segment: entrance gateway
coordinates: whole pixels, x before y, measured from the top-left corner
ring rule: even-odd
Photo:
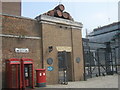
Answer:
[[[33,74],[33,61],[34,60],[25,58],[21,59],[12,58],[7,60],[6,61],[6,73],[5,71],[6,75],[5,73],[6,81],[6,85],[7,87],[5,88],[9,89],[13,89],[26,88],[33,88],[34,86],[33,82],[34,84],[33,76],[34,72]]]
[[[58,59],[59,73],[59,83],[61,83],[65,80],[68,81],[72,81],[72,71],[71,58],[71,52],[68,52],[64,51],[62,52],[58,52]],[[66,78],[65,76],[66,73]]]
[[[67,84],[69,82],[67,81],[72,81],[72,72],[73,74],[72,70],[72,66],[71,55],[72,47],[66,46],[57,46],[56,49],[57,47],[58,55],[58,68],[59,72],[58,70],[59,74],[59,81],[58,79],[59,83],[63,84]]]

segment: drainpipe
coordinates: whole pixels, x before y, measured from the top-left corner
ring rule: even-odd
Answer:
[[[73,45],[73,36],[72,32],[73,34],[72,30],[72,26],[71,29],[71,41],[72,53],[72,61],[73,59],[72,64],[72,80],[75,81],[75,77],[74,68],[74,54],[73,50],[74,52]]]
[[[41,50],[41,52],[42,58],[41,56],[42,60],[42,67],[44,70],[44,58],[43,54],[44,56],[43,51],[44,51],[43,48],[43,33],[42,22],[41,24],[41,48],[40,46]]]

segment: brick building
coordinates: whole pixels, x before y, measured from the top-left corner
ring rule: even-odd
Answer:
[[[54,17],[49,16],[45,15],[41,15],[36,19],[32,19],[19,16],[9,15],[3,14],[0,16],[2,19],[2,32],[0,35],[2,38],[2,69],[3,79],[2,77],[3,88],[6,87],[5,74],[5,61],[6,59],[15,58],[28,58],[33,59],[34,63],[34,75],[35,73],[35,69],[45,68],[46,70],[47,80],[47,84],[55,84],[59,83],[60,70],[59,65],[58,53],[66,51],[67,61],[68,66],[67,64],[68,69],[67,70],[68,80],[71,81],[76,81],[83,80],[84,68],[83,63],[83,59],[82,40],[81,30],[82,28],[82,24],[78,22],[72,21]],[[17,48],[25,48],[29,49],[29,52],[27,53],[19,53],[15,52],[16,47]],[[48,60],[50,57],[53,61],[51,65],[50,63],[49,65]],[[50,66],[54,68],[54,70],[53,71],[49,71],[48,68]],[[52,51],[50,53],[49,51],[49,47],[52,47]],[[35,74],[34,77],[35,79]]]
[[[21,0],[17,0],[17,2],[2,2],[2,13],[12,15],[21,16]]]

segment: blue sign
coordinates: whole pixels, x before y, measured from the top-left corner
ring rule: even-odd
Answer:
[[[53,71],[55,69],[51,66],[48,66],[47,69],[49,71]]]

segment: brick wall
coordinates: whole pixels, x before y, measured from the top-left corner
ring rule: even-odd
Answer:
[[[83,64],[83,60],[82,43],[82,39],[81,30],[79,29],[72,29],[69,25],[55,24],[57,23],[53,24],[50,24],[49,21],[47,25],[47,23],[43,23],[42,26],[42,34],[43,38],[42,36],[43,42],[43,50],[44,56],[43,54],[44,62],[44,67],[47,69],[48,66],[52,66],[54,67],[54,71],[47,71],[47,84],[54,84],[58,83],[59,72],[58,71],[58,59],[57,54],[58,52],[56,48],[58,46],[63,46],[72,47],[73,50],[71,52],[71,60],[72,68],[71,66],[72,70],[71,69],[72,77],[72,81],[84,80],[83,79],[83,70],[84,72]],[[52,58],[54,62],[53,63],[52,65],[48,65],[47,63],[47,59],[49,58]],[[48,51],[48,47],[50,46],[53,46],[53,51],[49,53]],[[80,63],[76,63],[76,58],[79,57],[80,57],[81,60]]]
[[[41,68],[42,65],[41,60],[41,39],[33,39],[19,38],[3,37],[2,40],[2,51],[3,57],[2,55],[3,65],[3,76],[5,76],[5,60],[11,58],[28,58],[33,59],[34,63],[34,69],[38,69]],[[21,36],[37,37],[41,37],[40,28],[41,28],[37,21],[33,20],[26,19],[22,18],[18,18],[7,16],[2,16],[3,18],[3,26],[2,24],[3,28],[2,33],[6,35],[16,35],[20,36],[23,35]],[[17,53],[15,52],[15,48],[27,48],[29,49],[29,53]],[[5,82],[5,77],[3,77],[3,88],[5,85],[4,80]]]
[[[74,56],[73,54],[74,66],[74,76],[75,74],[74,78],[75,76],[75,81],[83,80],[84,67],[83,64],[84,66],[83,61],[83,52],[82,43],[82,39],[81,30],[74,29],[72,30],[72,34],[73,40],[72,38],[73,42],[73,52]],[[77,63],[76,60],[77,57],[81,58],[80,59],[80,63]]]
[[[2,2],[2,13],[6,14],[11,15],[21,16],[21,2],[20,1],[18,2]]]
[[[3,58],[2,56],[3,64],[3,75],[5,75],[5,60],[11,58],[30,58],[34,60],[34,63],[35,69],[40,68],[42,68],[42,59],[43,61],[43,65],[47,72],[47,84],[57,84],[58,82],[58,78],[59,74],[58,69],[58,56],[57,58],[58,53],[57,46],[64,46],[71,47],[72,49],[71,53],[70,51],[71,59],[71,67],[72,81],[76,80],[83,80],[83,58],[82,45],[81,28],[76,27],[76,28],[71,27],[69,24],[63,24],[54,22],[50,23],[49,21],[45,20],[45,22],[41,20],[40,19],[40,23],[37,21],[33,19],[29,19],[20,17],[16,17],[3,15],[2,18],[3,18],[3,22],[2,27],[3,27],[2,34],[7,35],[25,36],[32,37],[41,37],[41,39],[22,38],[18,37],[14,38],[15,37],[3,37],[2,40],[2,48]],[[15,53],[15,48],[29,48],[30,52],[25,54],[19,53]],[[53,63],[52,65],[48,65],[47,63],[47,59],[49,58],[53,58]],[[49,66],[53,66],[54,68],[54,70],[52,71],[48,71],[47,68]],[[53,50],[52,52],[48,52],[48,48],[49,46],[53,46]],[[81,60],[80,63],[76,63],[76,58],[79,57],[80,57]],[[3,77],[3,86],[5,86],[5,77]]]
[[[42,36],[43,40],[43,48],[44,56],[43,54],[44,58],[44,65],[47,70],[47,68],[48,66],[52,66],[54,67],[54,71],[47,71],[47,83],[50,84],[54,84],[58,83],[58,59],[57,55],[58,51],[57,52],[56,46],[67,46],[71,47],[71,38],[70,40],[71,36],[71,33],[69,29],[65,29],[65,26],[64,28],[60,28],[60,27],[59,23],[58,25],[45,24],[42,24],[42,30],[43,38]],[[47,62],[48,57],[49,58],[52,58],[54,62],[53,63],[52,65],[48,65]],[[50,46],[53,46],[53,51],[49,53],[48,51],[48,47]]]

